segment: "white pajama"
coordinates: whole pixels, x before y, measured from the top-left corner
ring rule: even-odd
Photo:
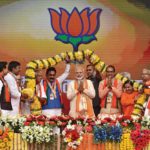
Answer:
[[[48,109],[42,110],[42,114],[48,117],[59,116],[60,116],[62,111],[61,108],[57,108],[59,109]]]

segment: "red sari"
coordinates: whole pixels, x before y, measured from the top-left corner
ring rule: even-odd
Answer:
[[[136,98],[138,94],[138,92],[134,92],[130,94],[124,92],[121,97],[121,103],[123,114],[126,116],[130,116],[131,115],[133,111]]]

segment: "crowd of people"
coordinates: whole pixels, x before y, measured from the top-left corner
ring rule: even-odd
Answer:
[[[69,115],[75,118],[79,116],[93,117],[97,117],[105,115],[120,115],[131,116],[136,102],[140,94],[145,93],[147,96],[147,100],[144,105],[143,115],[150,116],[150,97],[149,99],[150,91],[150,69],[143,69],[142,73],[143,89],[139,91],[134,91],[133,83],[129,78],[124,84],[119,80],[115,78],[116,71],[114,65],[107,65],[106,70],[105,76],[101,77],[100,73],[96,70],[92,64],[88,64],[85,69],[82,64],[76,64],[75,69],[74,80],[68,83],[66,96],[70,102],[70,108]],[[12,61],[8,63],[0,60],[0,109],[1,117],[5,118],[8,117],[16,117],[20,115],[26,115],[30,114],[30,105],[33,101],[27,99],[27,95],[24,94],[20,91],[27,86],[22,85],[20,72],[21,70],[21,64],[17,61]],[[63,81],[68,77],[70,70],[70,63],[69,59],[66,59],[66,67],[64,73],[56,79],[57,70],[53,67],[49,67],[46,71],[45,77],[44,78],[42,70],[36,70],[36,87],[35,94],[38,98],[41,104],[43,114],[49,117],[62,115],[63,104],[64,105],[61,86]]]

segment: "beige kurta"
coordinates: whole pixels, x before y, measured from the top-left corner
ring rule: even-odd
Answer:
[[[78,92],[75,88],[75,81],[71,81],[68,85],[67,92],[67,97],[70,101],[70,110],[69,114],[70,116],[75,118],[79,116],[79,114],[76,110],[76,104],[77,94]],[[95,92],[92,82],[89,80],[87,80],[88,87],[86,90],[85,88],[82,95],[81,93],[81,97],[86,95],[90,101],[91,103],[90,107],[92,108],[89,108],[93,110],[92,102],[92,98],[96,97],[95,96]],[[94,110],[93,112],[93,117],[94,115]],[[88,115],[87,117],[89,117]]]

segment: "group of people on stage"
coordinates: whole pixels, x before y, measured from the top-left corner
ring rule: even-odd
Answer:
[[[67,97],[70,102],[70,108],[69,115],[73,117],[84,116],[91,117],[105,115],[118,115],[123,114],[127,116],[132,114],[135,102],[140,94],[146,91],[149,91],[146,93],[149,99],[150,91],[150,70],[146,69],[143,69],[142,76],[143,84],[144,89],[140,91],[134,91],[133,84],[132,80],[128,80],[122,85],[121,81],[115,78],[116,71],[114,66],[110,65],[106,67],[106,76],[102,78],[100,74],[97,72],[92,64],[87,65],[86,68],[78,64],[75,68],[75,79],[68,83],[67,90]],[[16,61],[12,61],[9,63],[0,61],[0,103],[1,117],[15,117],[21,114],[25,115],[30,114],[30,104],[33,101],[26,100],[28,96],[20,93],[22,89],[20,72],[21,70],[21,64]],[[46,71],[46,76],[44,79],[42,70],[36,70],[36,90],[35,94],[39,99],[41,103],[42,107],[42,114],[50,117],[53,116],[58,116],[62,114],[63,101],[62,94],[61,85],[64,80],[68,77],[70,70],[70,60],[66,58],[66,67],[64,73],[56,79],[57,70],[53,67],[49,67]],[[145,105],[146,115],[150,115],[150,100],[148,99]]]

